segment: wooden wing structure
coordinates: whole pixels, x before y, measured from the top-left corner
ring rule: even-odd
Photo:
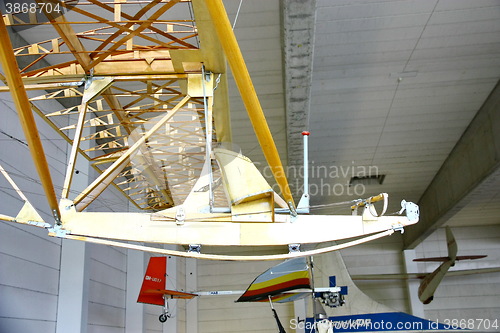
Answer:
[[[127,243],[134,242],[188,245],[233,246],[264,246],[321,243],[364,236],[362,242],[387,235],[418,220],[418,206],[406,203],[407,214],[398,216],[377,216],[372,214],[371,199],[355,207],[366,207],[364,215],[314,216],[297,212],[278,153],[221,0],[86,0],[74,1],[52,0],[30,0],[36,2],[35,12],[15,11],[4,12],[0,28],[0,58],[3,69],[1,92],[11,93],[55,222],[49,228],[49,235],[171,254],[211,259],[244,260],[281,259],[312,254],[300,251],[273,256],[222,256],[191,252],[175,252]],[[226,62],[230,68],[269,166],[281,191],[281,196],[276,194],[251,162],[241,154],[225,149],[224,143],[231,142]],[[49,124],[71,147],[61,193],[56,193],[35,123],[35,114]],[[143,213],[101,213],[84,211],[109,186],[114,186]],[[83,191],[77,191],[71,186],[77,159],[86,159],[99,175]],[[15,217],[0,216],[4,220],[47,227],[32,211],[32,206]],[[359,240],[315,250],[323,252],[358,244]],[[43,30],[43,40],[31,41],[30,29]],[[9,30],[16,33],[15,43],[9,37]],[[215,207],[222,199],[224,210]],[[22,42],[23,35],[31,42]]]

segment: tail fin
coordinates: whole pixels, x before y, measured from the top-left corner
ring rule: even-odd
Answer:
[[[430,257],[428,258],[419,258],[413,259],[413,261],[418,262],[444,262],[450,259],[448,258],[450,257]],[[456,261],[465,260],[470,260],[481,259],[487,257],[487,255],[468,255],[464,256],[456,256]]]
[[[159,305],[164,305],[163,293],[159,293],[159,291],[163,291],[166,286],[166,257],[151,257],[148,264],[139,295],[137,302],[144,303]]]
[[[457,258],[457,254],[458,250],[457,244],[450,227],[448,225],[446,228],[446,235],[448,252],[448,256],[449,258],[452,262],[452,266],[453,266]]]
[[[425,262],[441,262],[452,261],[452,267],[455,263],[455,261],[464,260],[470,260],[479,259],[487,257],[486,255],[477,255],[457,256],[458,247],[455,239],[450,227],[448,225],[446,228],[446,236],[448,252],[448,257],[441,257],[419,258],[415,259],[412,261]]]

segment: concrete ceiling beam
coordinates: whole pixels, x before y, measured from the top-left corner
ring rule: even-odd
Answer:
[[[407,229],[404,235],[405,249],[413,249],[428,236],[452,218],[456,214],[473,200],[477,200],[477,195],[484,195],[484,187],[498,179],[500,172],[500,81],[493,90],[457,143],[420,199],[419,204],[421,213],[419,223]]]
[[[287,122],[287,142],[288,166],[301,165],[303,157],[302,137],[301,132],[308,129],[308,119],[310,100],[313,65],[314,42],[316,13],[316,0],[281,0],[283,33],[285,102]]]

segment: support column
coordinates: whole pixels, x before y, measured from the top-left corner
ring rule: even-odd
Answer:
[[[420,318],[424,318],[424,310],[423,305],[420,301],[418,297],[418,290],[420,282],[421,281],[417,280],[407,279],[407,289],[409,297],[410,307],[411,314]],[[418,268],[417,263],[412,260],[416,258],[416,250],[404,250],[403,253],[405,265],[405,270],[407,274],[418,273]]]
[[[171,256],[167,256],[166,281],[166,290],[180,290],[177,285],[177,257]],[[173,317],[169,319],[162,325],[163,329],[163,333],[177,332],[178,323],[179,317],[179,310],[177,306],[178,301],[175,299],[169,299],[168,302],[170,312]],[[167,249],[177,249],[177,245],[165,245],[164,248]]]
[[[89,289],[89,277],[90,261],[89,248],[91,245],[85,242],[62,239],[59,290],[57,316],[56,333],[87,333],[89,305],[88,301]],[[83,189],[87,186],[89,179],[89,162],[83,158],[79,158],[74,161],[75,169],[70,171],[75,173],[73,180],[73,185],[68,193],[71,199],[77,191]],[[89,147],[88,141],[82,148]],[[83,133],[88,134],[89,129],[85,129]],[[69,123],[77,120],[77,115]]]
[[[76,333],[86,333],[88,321],[88,293],[89,279],[88,275],[89,267],[89,257],[87,249],[87,243],[71,240],[64,240],[63,238],[60,271],[59,294],[58,300],[57,315],[56,333],[65,333],[69,332]]]
[[[137,303],[137,300],[144,276],[145,268],[145,253],[141,251],[131,250],[127,250],[127,270],[126,293],[126,310],[125,333],[129,333],[144,332],[145,327],[144,322],[145,319],[144,314],[144,305],[141,303]]]
[[[198,333],[198,296],[186,303],[186,332],[193,333]],[[186,291],[194,291],[198,290],[197,281],[197,263],[196,259],[186,258]]]

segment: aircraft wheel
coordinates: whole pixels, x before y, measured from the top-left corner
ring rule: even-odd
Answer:
[[[167,321],[168,317],[166,314],[162,314],[159,316],[159,320],[162,324],[163,323]]]

